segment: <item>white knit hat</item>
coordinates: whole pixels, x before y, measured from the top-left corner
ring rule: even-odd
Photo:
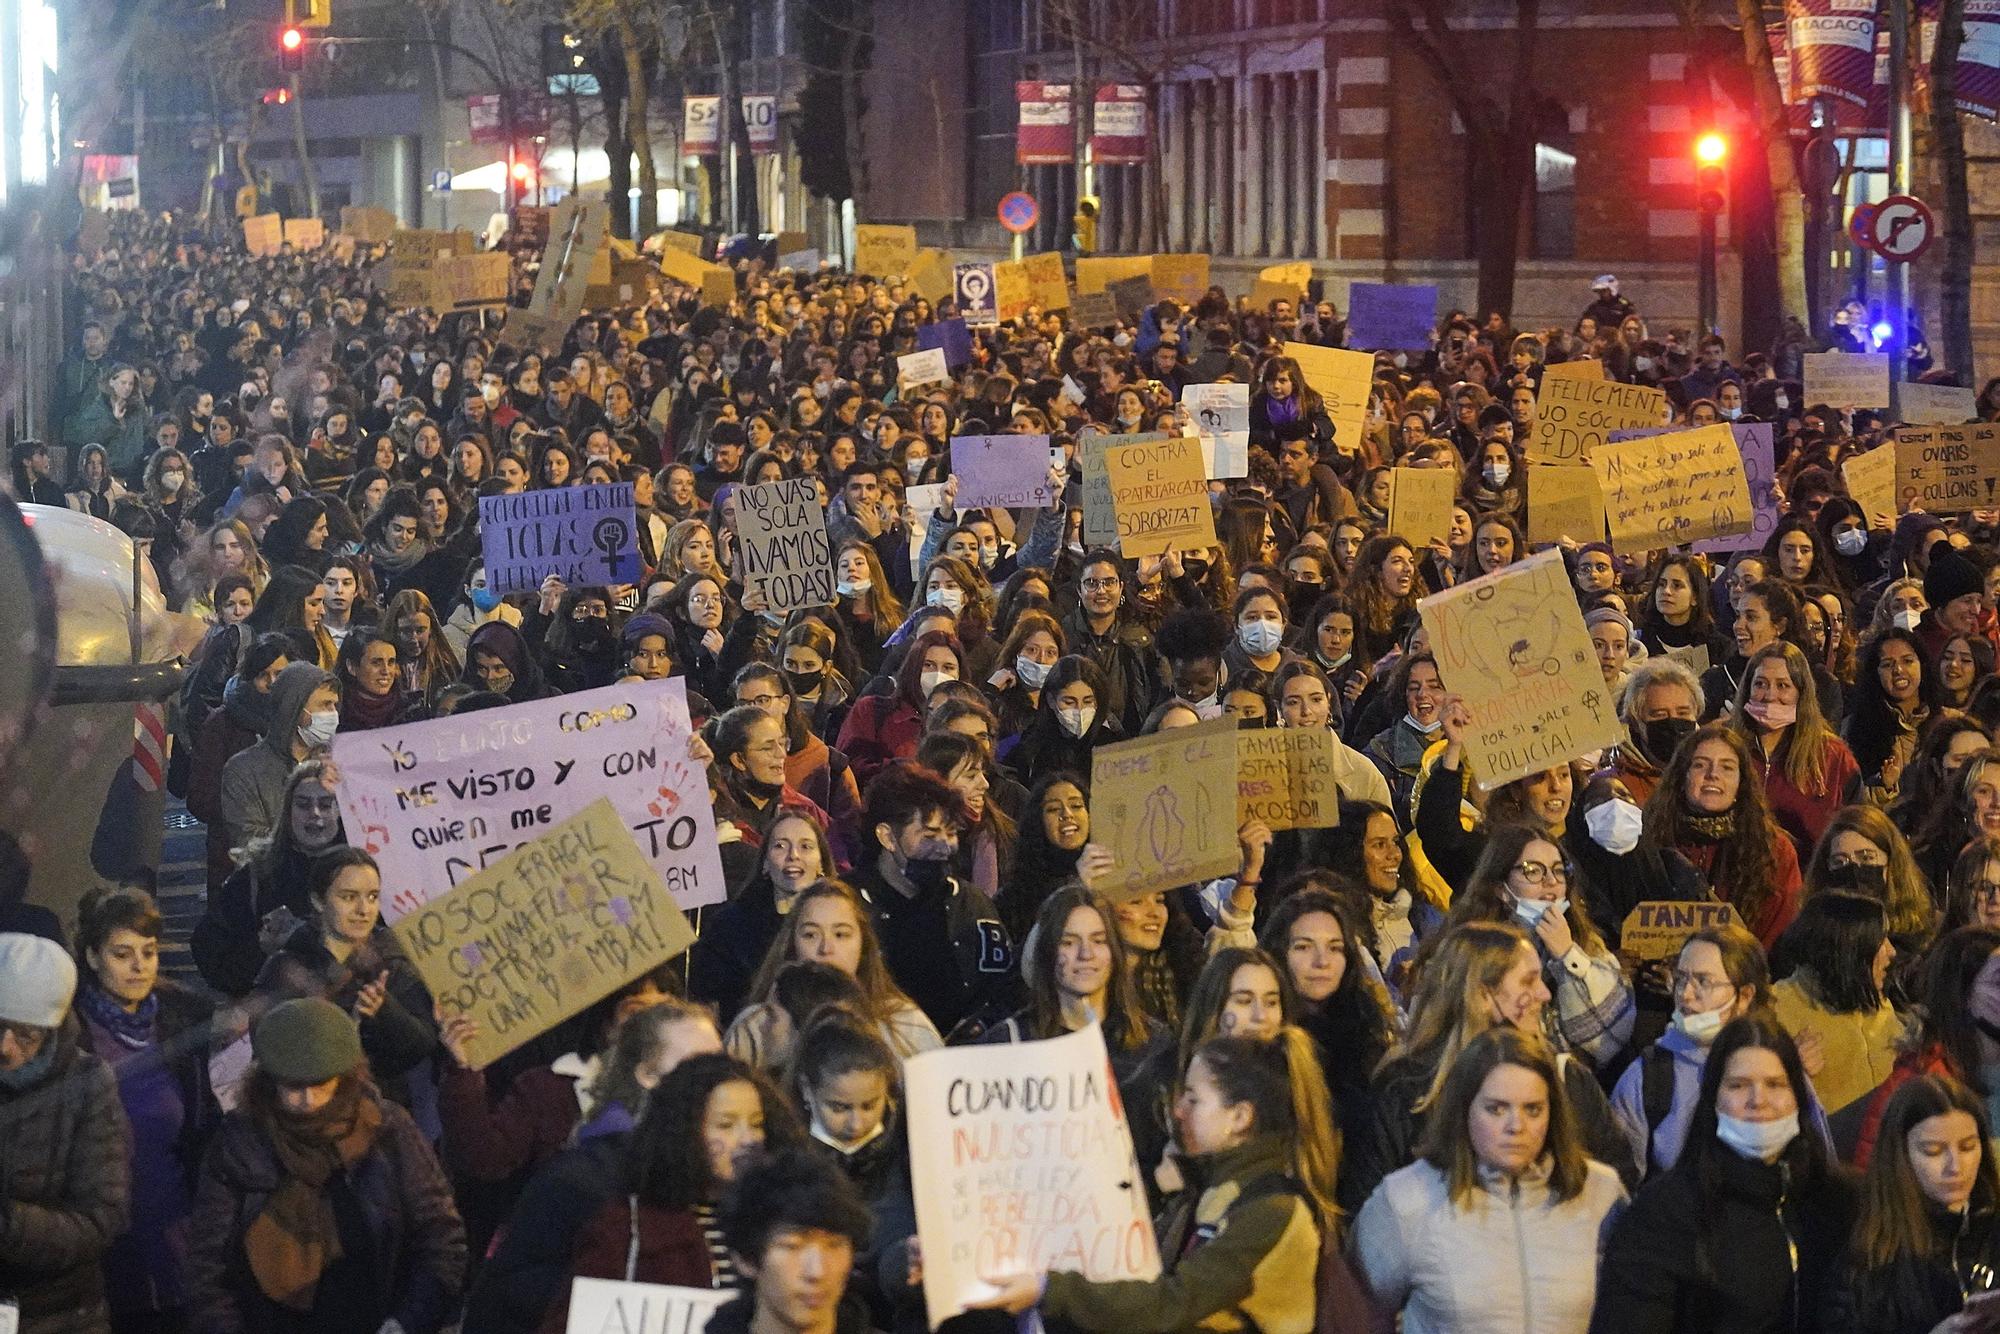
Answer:
[[[69,1010],[77,984],[77,968],[70,955],[54,942],[41,936],[19,933],[0,933],[0,1020],[47,1029],[60,1026]]]

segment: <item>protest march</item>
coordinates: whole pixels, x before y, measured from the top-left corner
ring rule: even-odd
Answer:
[[[595,207],[567,203],[490,250],[353,213],[336,232],[214,235],[139,209],[120,213],[68,279],[85,318],[56,383],[59,431],[13,445],[6,517],[49,553],[111,541],[148,609],[191,644],[139,738],[172,827],[199,832],[185,887],[154,871],[50,890],[31,868],[97,829],[27,829],[0,848],[0,1329],[39,1334],[980,1334],[1017,1327],[1089,1334],[2000,1330],[2000,673],[2000,390],[1840,340],[1749,350],[1650,319],[1605,274],[1558,328],[1450,306],[1435,284],[1354,282],[1286,263],[1239,284],[1199,255],[977,259],[918,246],[913,227],[859,227],[851,268],[779,245],[722,253],[674,230],[580,278],[559,248],[605,244]]]

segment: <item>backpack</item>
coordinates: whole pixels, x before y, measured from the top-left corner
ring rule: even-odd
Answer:
[[[1397,1326],[1396,1313],[1382,1311],[1344,1254],[1338,1229],[1323,1225],[1315,1289],[1315,1314],[1313,1334],[1392,1334]],[[1303,1192],[1290,1177],[1272,1172],[1245,1184],[1230,1211],[1251,1201],[1280,1193],[1303,1199]]]
[[[1643,1177],[1651,1171],[1651,1141],[1654,1134],[1672,1111],[1674,1092],[1673,1054],[1655,1042],[1646,1048],[1639,1059],[1641,1078],[1641,1103],[1647,1130],[1647,1146],[1640,1165]]]

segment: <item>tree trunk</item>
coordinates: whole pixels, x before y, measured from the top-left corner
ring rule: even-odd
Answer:
[[[1498,311],[1511,318],[1520,242],[1521,218],[1533,172],[1533,132],[1524,129],[1504,136],[1488,133],[1467,134],[1467,149],[1475,154],[1471,176],[1477,268],[1477,316],[1482,320],[1487,312]],[[1524,138],[1529,150],[1522,153],[1516,141]]]
[[[638,198],[636,235],[641,238],[651,236],[657,229],[658,205],[658,179],[650,139],[648,81],[642,58],[639,33],[629,14],[621,6],[616,19],[626,74],[626,137],[637,160]]]
[[[305,201],[306,217],[319,217],[319,202],[316,172],[310,156],[303,112],[300,76],[295,73],[290,76],[291,107],[295,149],[301,173]]]
[[[1932,139],[1943,190],[1943,267],[1940,276],[1940,325],[1935,342],[1941,364],[1949,368],[1958,385],[1974,387],[1971,323],[1971,287],[1974,243],[1970,215],[1964,132],[1956,104],[1955,71],[1963,40],[1964,0],[1942,0],[1931,70]]]
[[[1764,26],[1761,0],[1735,0],[1743,38],[1745,62],[1749,72],[1756,105],[1756,116],[1763,139],[1772,200],[1773,250],[1778,273],[1778,288],[1784,314],[1804,319],[1807,311],[1804,249],[1804,203],[1796,160],[1791,143],[1784,99],[1778,87],[1772,55]]]
[[[868,167],[860,101],[860,55],[872,32],[872,4],[863,0],[854,8],[843,46],[840,70],[841,101],[846,141],[851,198],[859,211],[868,194]]]

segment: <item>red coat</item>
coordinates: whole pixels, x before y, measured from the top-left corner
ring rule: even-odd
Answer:
[[[518,1074],[497,1104],[489,1105],[483,1072],[464,1069],[448,1059],[442,1059],[443,1072],[438,1085],[438,1109],[443,1131],[441,1146],[446,1163],[458,1174],[477,1181],[498,1182],[551,1158],[565,1146],[580,1117],[575,1078],[541,1065]]]
[[[872,778],[893,760],[914,758],[924,725],[919,711],[897,695],[865,696],[855,702],[844,723],[836,745],[848,756],[858,785],[864,791]]]
[[[642,1204],[638,1206],[639,1247],[636,1264],[629,1276],[634,1281],[683,1287],[712,1288],[716,1285],[706,1239],[692,1210],[664,1209]],[[633,1226],[630,1199],[622,1193],[604,1205],[577,1236],[570,1276],[625,1280],[626,1270]],[[570,1284],[565,1281],[559,1299],[552,1302],[540,1328],[542,1334],[563,1334],[567,1327]]]
[[[1852,1164],[1858,1170],[1866,1170],[1879,1135],[1882,1120],[1889,1100],[1903,1084],[1923,1075],[1942,1074],[1961,1080],[1965,1077],[1940,1045],[1930,1044],[1919,1050],[1905,1053],[1898,1059],[1881,1085],[1866,1097],[1862,1120],[1857,1135]]]
[[[1803,850],[1815,848],[1835,814],[1848,803],[1848,793],[1857,787],[1861,766],[1845,742],[1831,736],[1826,741],[1821,779],[1815,791],[1803,791],[1790,780],[1783,766],[1783,746],[1773,761],[1765,762],[1760,749],[1753,739],[1752,752],[1757,759],[1772,809],[1779,824]]]
[[[1775,828],[1772,832],[1772,896],[1757,919],[1745,923],[1768,951],[1796,916],[1803,887],[1797,852],[1790,838]],[[1718,899],[1733,903],[1735,885],[1714,883],[1713,866],[1719,844],[1711,843],[1681,844],[1677,849],[1708,879]]]

